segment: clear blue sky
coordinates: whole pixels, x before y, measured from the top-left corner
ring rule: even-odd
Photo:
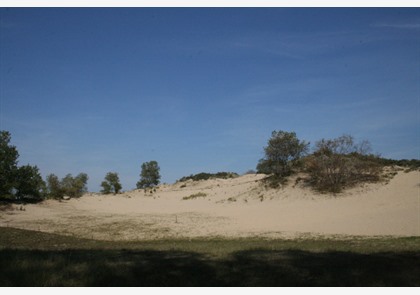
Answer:
[[[61,177],[68,173],[86,172],[90,176],[89,189],[96,192],[107,171],[118,171],[124,190],[133,189],[139,177],[141,163],[155,159],[161,167],[162,181],[171,183],[183,176],[200,172],[234,171],[239,173],[254,169],[273,130],[295,131],[299,138],[313,143],[322,138],[333,138],[347,133],[359,140],[369,139],[375,152],[390,158],[419,158],[420,142],[420,8],[407,9],[243,8],[184,9],[180,8],[154,9],[148,8],[38,9],[12,9],[0,8],[0,129],[12,132],[12,142],[20,152],[20,164],[38,165],[44,177],[52,172]]]

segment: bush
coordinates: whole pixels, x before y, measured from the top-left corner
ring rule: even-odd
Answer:
[[[306,168],[310,175],[310,181],[315,188],[322,191],[337,193],[343,189],[354,185],[361,182],[372,181],[378,181],[382,167],[378,161],[378,157],[368,153],[370,150],[370,144],[366,141],[359,144],[355,143],[353,137],[349,135],[344,135],[335,139],[325,140],[324,138],[316,143],[316,149],[314,153],[305,159]]]
[[[206,197],[207,195],[206,193],[200,192],[199,193],[193,194],[189,196],[183,197],[183,200],[188,200],[195,199],[201,197]]]
[[[412,160],[404,159],[398,160],[382,158],[378,158],[378,163],[384,166],[400,166],[408,168],[411,170],[419,170],[420,168],[420,160],[416,159],[410,159]]]
[[[201,180],[216,179],[214,178],[225,179],[234,178],[240,176],[236,173],[232,172],[226,172],[210,173],[206,173],[202,172],[194,175],[186,176],[181,178],[176,182],[183,182],[189,180],[197,181]]]

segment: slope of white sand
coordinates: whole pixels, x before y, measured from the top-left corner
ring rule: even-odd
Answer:
[[[250,236],[291,238],[302,236],[329,236],[333,235],[348,236],[420,236],[420,171],[400,172],[388,183],[367,184],[338,195],[319,194],[298,184],[292,179],[286,187],[277,190],[265,188],[260,181],[264,175],[247,175],[228,180],[217,179],[204,181],[179,183],[160,186],[155,193],[138,190],[116,195],[87,194],[81,198],[62,202],[50,200],[39,204],[25,206],[25,211],[16,210],[0,212],[0,226],[22,228],[106,240],[134,240],[181,237],[189,238],[222,236],[227,237],[243,237]],[[204,193],[207,195],[188,200],[182,199],[195,193]]]

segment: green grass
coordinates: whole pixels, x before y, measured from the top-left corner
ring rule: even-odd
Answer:
[[[221,238],[203,239],[184,239],[145,241],[124,241],[116,242],[91,240],[45,233],[8,228],[0,228],[0,286],[420,286],[420,237],[402,238],[385,237],[364,239],[356,237],[343,240],[321,238],[317,239],[271,240],[251,238],[225,239]]]

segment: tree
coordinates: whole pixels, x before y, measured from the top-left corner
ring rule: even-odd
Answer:
[[[46,179],[46,187],[47,197],[56,199],[60,199],[65,195],[72,197],[80,197],[87,191],[87,187],[88,175],[85,173],[79,173],[75,178],[70,174],[68,174],[60,181],[56,175],[52,174],[48,175]]]
[[[104,194],[109,194],[111,193],[118,194],[119,192],[122,188],[121,184],[120,184],[118,175],[119,174],[110,172],[106,174],[105,179],[101,184],[101,186],[104,188],[100,191]]]
[[[273,131],[271,137],[268,142],[268,145],[264,148],[265,156],[264,158],[260,160],[257,166],[257,170],[259,173],[272,174],[278,178],[282,178],[290,175],[293,171],[293,167],[295,167],[301,157],[307,153],[309,145],[309,143],[298,139],[295,132],[277,131]]]
[[[67,174],[62,180],[60,184],[61,187],[64,193],[65,194],[71,197],[80,197],[84,194],[83,193],[87,192],[87,185],[88,175],[85,173],[81,173],[76,176],[77,177],[72,177],[72,175],[71,174]]]
[[[38,200],[43,198],[43,191],[45,187],[45,184],[39,172],[39,167],[27,165],[19,167],[17,166],[19,154],[15,146],[10,145],[11,136],[8,131],[0,131],[0,198],[10,200],[17,199],[21,200],[26,199]]]
[[[368,181],[378,181],[381,168],[377,157],[369,153],[371,149],[368,141],[364,141],[358,144],[356,144],[352,136],[348,135],[344,135],[334,139],[323,139],[317,142],[315,152],[306,161],[306,167],[311,179],[312,184],[319,190],[337,193],[346,187],[351,186],[359,182]]]
[[[64,191],[61,186],[61,184],[59,178],[55,175],[53,174],[49,174],[46,178],[46,193],[49,198],[58,199],[62,198],[64,195]]]
[[[145,188],[152,187],[159,184],[160,180],[161,177],[159,173],[160,169],[157,162],[155,161],[149,161],[151,162],[146,162],[142,164],[141,168],[140,181],[137,182],[137,188],[140,189]]]
[[[43,192],[45,189],[45,183],[40,175],[38,167],[36,166],[25,165],[18,168],[16,175],[16,196],[20,199],[29,199],[39,200],[44,197]]]
[[[19,155],[17,150],[15,146],[10,145],[11,136],[8,131],[1,131],[0,134],[0,198],[12,198],[14,195],[13,190],[16,185],[17,161]]]

